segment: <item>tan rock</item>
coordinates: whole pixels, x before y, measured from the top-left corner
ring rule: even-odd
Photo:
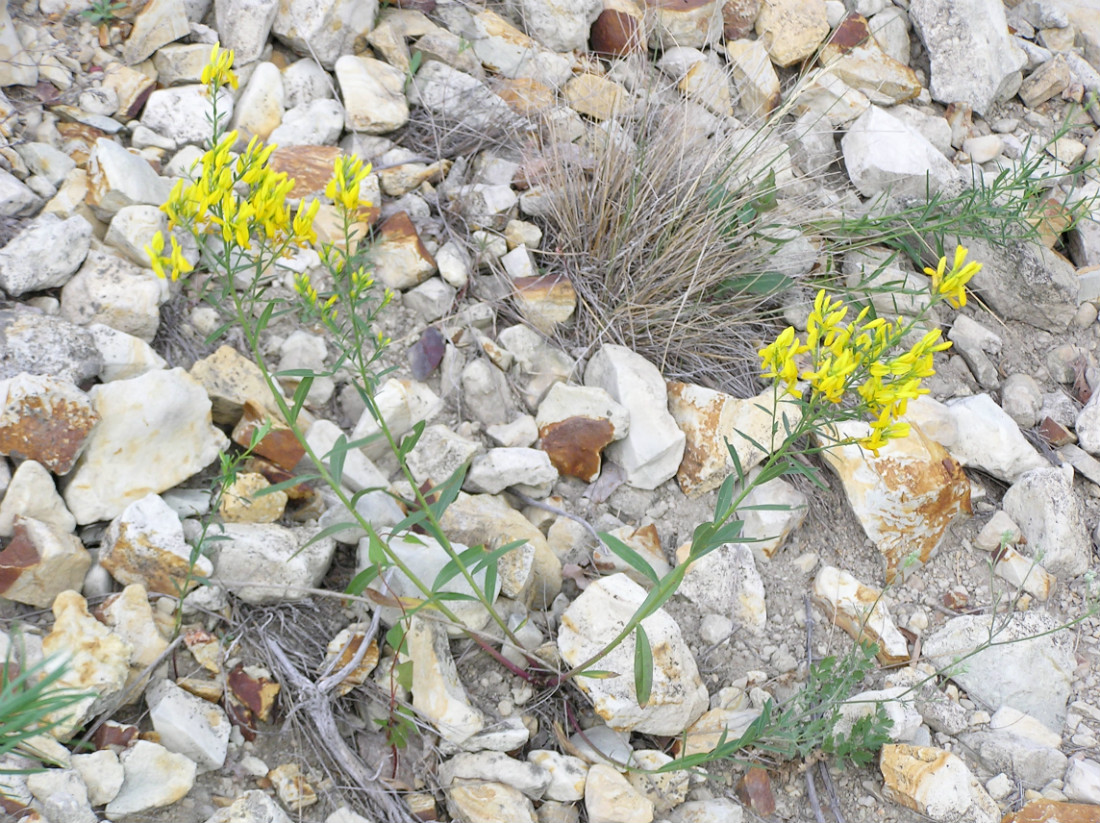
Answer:
[[[758,710],[747,708],[723,708],[719,707],[705,712],[696,722],[692,724],[674,746],[672,751],[678,756],[684,757],[714,751],[722,740],[734,741],[741,737],[760,714]]]
[[[1053,59],[1045,62],[1024,80],[1019,91],[1020,98],[1028,108],[1034,108],[1060,94],[1072,82],[1072,73],[1063,55],[1056,55]]]
[[[883,747],[880,760],[880,768],[884,781],[884,793],[891,799],[933,820],[942,822],[966,820],[970,823],[997,823],[1001,816],[996,804],[958,756],[937,748],[897,744],[889,744]]]
[[[161,47],[190,34],[190,28],[185,5],[181,0],[150,0],[133,20],[133,27],[122,50],[125,62],[131,65],[141,62],[157,51]]]
[[[1057,582],[1057,578],[1049,573],[1035,558],[1026,556],[1007,545],[993,553],[994,573],[1013,586],[1021,589],[1041,601],[1048,600]]]
[[[202,667],[212,674],[217,675],[221,674],[222,668],[221,664],[223,655],[221,643],[216,636],[202,629],[190,629],[184,632],[184,643],[195,659]]]
[[[346,54],[336,60],[334,72],[340,87],[345,105],[345,119],[348,130],[370,134],[385,134],[403,126],[408,121],[409,109],[404,92],[405,74],[395,67],[376,59]]]
[[[815,578],[812,592],[814,601],[822,608],[832,621],[854,638],[863,642],[877,644],[879,648],[878,659],[884,665],[891,665],[911,660],[907,642],[896,626],[881,591],[865,585],[850,574],[831,566],[823,566]]]
[[[1002,819],[1001,823],[1100,823],[1100,805],[1063,802],[1041,798],[1030,801],[1018,811],[1008,814]]]
[[[871,34],[867,20],[861,15],[852,12],[838,27],[821,51],[820,61],[832,73],[850,87],[865,94],[873,104],[891,105],[908,101],[918,96],[921,90],[920,82],[912,70],[888,55]]]
[[[447,790],[448,808],[453,819],[467,821],[471,823],[537,823],[533,803],[517,789],[502,783],[483,781],[471,781],[453,785]]]
[[[647,38],[644,13],[640,5],[634,0],[603,0],[603,9],[590,29],[590,43],[593,50],[598,54],[616,57],[645,51]]]
[[[0,554],[0,597],[41,608],[49,608],[59,593],[68,590],[78,591],[83,587],[84,577],[91,565],[91,557],[77,537],[54,526],[17,514],[14,519],[14,536]]]
[[[414,616],[409,622],[406,638],[406,654],[413,664],[412,692],[414,709],[433,725],[444,739],[459,746],[471,736],[485,728],[485,718],[469,701],[450,652],[447,633],[440,624]]]
[[[219,507],[219,513],[225,522],[244,523],[271,523],[279,520],[283,515],[288,499],[286,492],[277,491],[257,496],[257,493],[271,485],[262,474],[244,472],[238,474],[232,483],[225,488]]]
[[[970,483],[961,467],[940,444],[925,436],[918,425],[913,424],[911,434],[906,438],[889,441],[876,457],[857,445],[834,446],[823,451],[825,461],[841,480],[850,504],[866,533],[886,559],[886,579],[890,583],[899,572],[903,577],[913,570],[905,561],[915,555],[925,564],[939,545],[952,521],[961,514],[970,514]],[[837,426],[837,435],[842,439],[863,437],[870,431],[866,424],[854,422]]]
[[[634,788],[628,780],[613,767],[602,764],[595,764],[589,770],[585,790],[585,807],[590,823],[651,823],[654,817],[654,804],[644,795]]]
[[[358,655],[366,636],[367,624],[358,623],[349,625],[333,638],[327,646],[325,659],[321,667],[327,676],[341,671],[352,663]],[[365,682],[379,661],[379,647],[377,641],[372,639],[360,659],[338,684],[335,691],[338,696],[343,696]]]
[[[138,680],[145,669],[153,664],[167,648],[168,643],[157,627],[146,589],[139,584],[125,586],[122,593],[111,596],[96,609],[96,616],[118,636],[130,644],[132,650],[130,658],[130,669],[126,686],[129,690]],[[141,697],[142,687],[133,688],[131,702]]]
[[[300,811],[305,808],[315,805],[319,799],[311,784],[307,781],[297,763],[287,763],[272,769],[267,776],[274,785],[280,800],[293,811]]]
[[[585,72],[576,76],[567,83],[563,89],[563,95],[572,108],[579,113],[597,120],[610,120],[621,114],[625,114],[629,105],[630,95],[624,87],[609,79]]]
[[[254,362],[229,345],[222,345],[211,355],[195,362],[188,373],[204,388],[212,403],[212,420],[218,424],[236,424],[243,412],[244,403],[248,401],[268,411],[272,416],[279,416],[262,372]]]
[[[774,407],[774,393],[770,388],[757,397],[743,400],[706,388],[685,383],[669,382],[669,410],[688,440],[677,474],[677,480],[684,493],[694,497],[718,487],[725,478],[734,471],[734,463],[729,454],[726,442],[737,452],[742,471],[747,472],[765,459],[766,454],[754,446],[750,440],[765,446],[781,445],[785,436],[781,419],[784,415],[793,429],[800,419],[801,408],[797,403],[781,400],[774,415],[766,410]],[[773,435],[772,429],[777,423],[780,429]]]
[[[157,808],[169,806],[183,798],[193,786],[197,769],[196,764],[184,755],[173,753],[161,745],[145,740],[139,740],[120,755],[125,775],[123,784],[118,794],[105,808],[108,819],[115,820]]]
[[[661,751],[652,750],[635,750],[629,764],[642,771],[631,771],[626,774],[627,779],[637,792],[651,801],[656,812],[667,813],[685,801],[690,787],[690,773],[685,770],[659,772],[655,771],[672,762],[673,758]]]
[[[726,47],[733,83],[738,95],[738,105],[750,115],[754,117],[762,117],[768,115],[780,102],[780,85],[779,80],[762,42],[758,40],[727,40]]]
[[[69,664],[56,683],[56,687],[88,692],[89,696],[70,707],[56,711],[49,719],[58,721],[50,733],[60,740],[65,740],[93,714],[104,709],[124,687],[128,678],[133,650],[129,644],[89,614],[85,599],[75,591],[63,591],[53,601],[54,624],[50,633],[42,641],[43,654],[47,656],[56,654],[68,658]]]
[[[68,474],[83,449],[88,436],[100,419],[90,399],[71,382],[51,376],[23,373],[0,382],[0,453],[22,459],[35,460],[56,474]]]
[[[566,275],[545,275],[541,276],[519,278],[513,281],[514,298],[521,313],[533,326],[546,334],[553,334],[557,327],[571,318],[577,306],[577,295],[571,282]]]
[[[562,589],[561,563],[540,531],[519,512],[509,506],[502,497],[490,495],[468,495],[461,492],[444,513],[442,523],[445,533],[454,540],[469,545],[484,545],[491,550],[514,540],[525,540],[533,549],[531,564],[531,581],[526,594],[527,605],[536,608],[545,608]]]
[[[636,529],[630,526],[624,526],[610,531],[611,535],[621,540],[640,555],[661,579],[672,569],[664,554],[655,524],[651,524]],[[653,586],[652,581],[601,544],[592,550],[592,564],[597,570],[606,575],[623,572],[640,585],[648,587]]]
[[[767,49],[773,63],[781,67],[790,66],[812,55],[830,32],[824,0],[763,0],[760,10],[755,22],[755,30]]]
[[[866,95],[851,88],[836,76],[824,69],[808,75],[798,92],[793,104],[795,112],[800,115],[811,112],[824,119],[834,128],[844,125],[856,119],[869,109],[871,104]]]
[[[407,289],[428,279],[437,269],[436,261],[421,240],[412,220],[406,212],[397,212],[385,220],[378,228],[379,239],[372,248],[372,258],[375,274],[384,285],[393,289]]]
[[[378,174],[382,193],[392,197],[399,197],[418,188],[425,182],[440,183],[450,169],[452,164],[450,160],[443,159],[430,163],[409,162],[396,165],[380,170]]]
[[[230,698],[230,704],[243,708],[247,711],[247,717],[266,722],[270,720],[277,697],[281,690],[281,685],[274,680],[270,671],[260,666],[244,666],[239,664],[230,671],[226,681]]]
[[[102,87],[115,93],[119,102],[119,116],[131,119],[137,118],[149,96],[156,87],[156,79],[142,72],[119,63],[113,63],[104,68],[102,82]],[[207,59],[210,53],[207,49],[206,53]]]
[[[723,28],[723,17],[720,3],[715,0],[645,0],[646,27],[649,31],[649,45],[664,49],[680,46],[698,48],[718,40]]]
[[[678,88],[687,99],[697,102],[710,111],[719,116],[728,117],[733,115],[732,95],[730,88],[729,78],[724,68],[712,60],[700,60],[692,65],[678,83]]]
[[[578,678],[576,682],[592,701],[596,712],[615,730],[642,732],[661,735],[678,735],[707,709],[707,691],[700,678],[695,661],[676,622],[662,608],[642,622],[654,652],[651,695],[645,706],[639,706],[633,676],[635,637],[631,635],[600,661],[599,668],[619,673],[619,677],[606,679]],[[562,615],[558,640],[559,652],[568,666],[577,666],[602,649],[632,616],[645,599],[648,592],[621,573],[592,582]]]
[[[553,108],[557,102],[557,94],[554,88],[534,78],[495,78],[490,85],[493,92],[507,103],[512,110],[522,117],[534,117]]]

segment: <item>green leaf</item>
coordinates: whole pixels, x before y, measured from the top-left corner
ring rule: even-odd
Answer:
[[[490,600],[495,596],[496,592],[498,572],[498,565],[495,563],[489,565],[486,569],[484,585],[484,592]]]
[[[332,447],[326,456],[329,464],[329,470],[333,480],[337,485],[341,484],[345,460],[348,449],[348,440],[342,432],[336,439]]]
[[[642,626],[638,625],[635,631],[634,682],[639,707],[645,707],[649,702],[651,696],[653,681],[653,656],[647,634]]]
[[[399,653],[405,651],[405,637],[407,629],[407,621],[400,620],[390,628],[386,634],[386,643],[393,649]]]
[[[404,460],[415,447],[423,433],[427,422],[423,420],[414,424],[410,432],[403,437],[399,443],[397,456],[399,460]]]
[[[790,289],[795,285],[795,281],[789,276],[776,272],[764,272],[762,273],[723,279],[716,287],[719,295],[746,295],[763,296],[781,293]]]
[[[318,376],[316,370],[305,368],[293,369],[282,370],[276,373],[275,376],[280,379],[287,378],[299,378],[314,377]]]
[[[394,665],[395,678],[399,686],[411,692],[413,681],[413,661],[410,660]]]
[[[252,497],[259,497],[292,488],[300,484],[322,479],[320,475],[310,473],[296,476],[292,478],[264,487],[256,491],[251,493]]]
[[[715,511],[715,518],[723,517],[730,508],[732,504],[733,492],[734,484],[739,482],[742,476],[739,458],[737,458],[735,450],[730,447],[727,439],[726,444],[734,459],[736,474],[728,476],[722,483],[718,490]]]
[[[313,376],[311,375],[303,378],[295,390],[288,416],[288,423],[293,424],[295,423],[306,400],[313,383]]]
[[[438,495],[438,499],[428,505],[437,521],[441,519],[445,511],[457,497],[460,491],[470,464],[468,460],[457,468],[453,474],[445,481],[431,490],[430,495]]]
[[[481,546],[476,546],[467,549],[450,560],[441,568],[431,586],[432,592],[437,592],[452,579],[460,574],[463,568],[469,571],[472,565],[485,553]]]
[[[613,679],[622,676],[618,673],[607,670],[598,670],[592,669],[576,673],[574,677],[583,677],[591,679]]]
[[[350,528],[362,528],[360,523],[353,521],[345,521],[329,525],[313,535],[294,552],[290,557],[295,557],[301,552],[314,543]]]
[[[345,593],[354,596],[360,596],[379,574],[379,566],[372,564],[367,567],[355,575],[345,588]]]
[[[600,538],[613,553],[656,585],[660,582],[660,578],[650,564],[635,550],[621,540],[608,533],[600,533]]]

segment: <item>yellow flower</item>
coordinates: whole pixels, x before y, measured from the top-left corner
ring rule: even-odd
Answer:
[[[300,246],[317,242],[317,235],[313,223],[320,206],[320,200],[314,199],[309,202],[308,207],[304,200],[299,202],[297,213],[294,218],[292,227],[294,242]]]
[[[364,166],[362,160],[356,155],[347,156],[341,155],[336,158],[334,165],[334,174],[325,189],[325,195],[335,203],[342,206],[346,212],[353,214],[362,206],[370,206],[370,201],[360,201],[359,193],[360,185],[369,174],[371,170],[370,163]]]
[[[149,257],[150,265],[156,275],[162,279],[168,277],[175,282],[181,274],[185,274],[193,270],[193,266],[187,261],[175,236],[170,236],[171,251],[169,255],[163,255],[165,244],[165,238],[163,233],[158,231],[152,238],[150,244],[144,247]],[[165,269],[166,265],[169,270],[167,274]]]
[[[795,388],[798,378],[798,369],[794,358],[804,350],[795,334],[794,327],[787,327],[773,342],[758,352],[764,369],[764,377],[782,379],[786,385],[786,390],[797,397],[802,397],[801,392]]]
[[[935,293],[943,296],[956,308],[964,307],[967,303],[965,286],[982,267],[979,263],[964,263],[968,250],[959,245],[956,250],[951,270],[947,272],[947,256],[941,257],[935,269],[926,267],[923,272],[932,278],[932,288]]]
[[[831,336],[836,328],[846,315],[848,308],[839,300],[831,300],[827,295],[824,288],[817,293],[815,300],[814,307],[807,321],[807,350],[816,349],[819,339],[823,339],[828,347],[832,341]]]
[[[212,86],[216,89],[226,85],[231,86],[234,90],[238,88],[238,79],[235,73],[231,70],[234,60],[234,50],[222,50],[217,42],[213,47],[207,63],[200,76],[200,81],[203,85]]]
[[[820,395],[832,403],[840,403],[843,399],[849,377],[854,373],[859,363],[857,359],[851,350],[844,350],[836,357],[828,356],[819,362],[817,370],[807,370],[802,372],[801,378],[810,382],[816,394]]]

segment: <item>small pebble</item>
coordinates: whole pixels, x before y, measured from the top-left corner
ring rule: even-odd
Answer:
[[[985,785],[986,790],[994,800],[1000,800],[1008,796],[1012,789],[1012,782],[1006,774],[1000,773],[988,781]]]
[[[1078,308],[1074,318],[1075,324],[1080,328],[1087,328],[1097,321],[1098,310],[1095,304],[1090,302],[1086,302],[1081,304]]]

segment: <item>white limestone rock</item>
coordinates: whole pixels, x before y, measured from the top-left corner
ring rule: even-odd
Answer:
[[[160,177],[142,156],[128,151],[112,139],[100,137],[95,143],[91,156],[88,161],[88,177],[89,189],[86,200],[99,219],[108,219],[124,206],[138,204],[158,206],[167,200],[170,190],[170,183],[167,179]],[[200,111],[197,116],[205,126],[204,114]],[[209,137],[208,127],[202,137]],[[149,113],[148,102],[144,112]]]
[[[885,782],[884,792],[890,799],[915,811],[938,823],[953,823],[964,820],[970,823],[998,823],[1001,817],[999,808],[972,774],[962,759],[951,753],[940,749],[902,744],[887,744],[883,748],[879,766]]]
[[[343,131],[345,120],[345,112],[343,106],[336,100],[322,98],[288,109],[282,116],[281,122],[270,134],[268,142],[283,147],[306,145],[334,145]]]
[[[604,389],[613,399],[628,410],[630,418],[628,435],[607,448],[607,454],[625,469],[628,484],[642,489],[653,489],[675,475],[684,454],[686,438],[668,410],[668,393],[663,378],[656,367],[626,347],[615,345],[605,345],[589,360],[584,379],[585,385]]]
[[[5,599],[47,609],[61,592],[80,590],[91,563],[91,556],[75,536],[52,525],[18,515],[14,519],[13,538],[0,556],[0,564],[5,572],[1,594]]]
[[[191,31],[184,0],[150,0],[133,19],[133,27],[123,47],[123,58],[128,65],[139,63],[149,57],[161,47],[189,35]]]
[[[117,754],[109,749],[105,749],[87,754],[72,754],[72,767],[81,775],[86,787],[89,801],[94,806],[102,806],[114,799],[122,785],[124,778],[124,771]]]
[[[356,39],[366,36],[374,26],[378,11],[378,0],[293,0],[280,4],[272,26],[272,34],[299,54],[312,55],[327,69],[331,69],[341,55],[352,54]]]
[[[405,74],[395,67],[373,58],[344,55],[335,62],[335,74],[341,90],[345,108],[345,122],[348,130],[373,134],[385,134],[400,128],[408,121],[409,109],[404,92]]]
[[[289,110],[320,99],[330,99],[334,96],[331,81],[326,71],[310,57],[304,57],[283,69],[283,82],[286,104]]]
[[[709,700],[692,655],[676,623],[662,608],[642,622],[652,649],[661,649],[654,657],[651,697],[646,706],[640,708],[634,686],[635,638],[630,636],[600,662],[601,668],[620,673],[619,677],[607,679],[579,678],[577,683],[593,702],[595,710],[614,730],[677,736],[708,709]],[[577,665],[605,646],[607,640],[617,634],[645,599],[647,591],[623,574],[616,574],[592,582],[562,613],[558,644],[562,659],[570,666]]]
[[[64,220],[52,214],[44,213],[30,222],[0,250],[0,288],[10,296],[17,297],[27,293],[63,286],[83,263],[90,247],[92,227],[83,217],[76,215]]]
[[[275,64],[267,61],[256,64],[247,82],[236,99],[230,129],[239,133],[236,149],[242,150],[254,136],[267,143],[270,135],[281,123],[284,110],[284,93],[281,72]]]
[[[951,679],[982,702],[996,709],[1009,706],[1032,716],[1051,729],[1060,730],[1063,725],[1076,662],[1073,652],[1073,637],[1069,631],[1051,632],[1058,625],[1051,616],[1038,612],[1017,613],[1009,617],[968,615],[952,618],[941,628],[925,638],[922,651],[939,670],[947,670]],[[995,639],[1000,644],[968,657],[962,664],[956,662],[990,640],[991,620],[996,631]]]
[[[726,616],[732,619],[737,627],[757,634],[766,628],[767,616],[764,585],[755,564],[753,553],[747,544],[727,543],[694,561],[685,576],[678,590],[679,594],[709,612]],[[677,549],[677,564],[685,562],[691,547],[690,542]]]
[[[138,377],[148,372],[165,369],[168,363],[146,341],[127,333],[99,323],[92,323],[87,326],[93,337],[95,345],[102,357],[103,364],[98,375],[102,383]]]
[[[1048,572],[1063,578],[1072,578],[1084,573],[1091,566],[1092,546],[1078,499],[1073,489],[1072,473],[1052,466],[1023,473],[1005,494],[1002,503],[1004,511],[1020,528],[1027,540],[1024,550],[1037,559]]]
[[[120,754],[120,758],[124,771],[124,781],[118,794],[106,807],[107,819],[114,821],[154,809],[169,806],[181,799],[189,792],[194,784],[197,769],[195,763],[184,755],[173,753],[159,744],[144,740],[139,740]]]
[[[0,537],[11,537],[14,532],[14,519],[18,516],[28,517],[49,525],[63,533],[72,533],[75,529],[75,519],[65,506],[49,471],[35,460],[25,460],[16,468],[0,503]]]
[[[219,810],[205,821],[205,823],[291,823],[291,819],[283,810],[277,800],[258,789],[244,792],[229,805]],[[326,819],[326,823],[358,823],[356,819],[335,820],[337,812]]]
[[[483,714],[471,705],[460,679],[449,647],[447,631],[441,624],[418,617],[412,617],[406,632],[406,649],[404,653],[413,663],[413,707],[434,726],[445,741],[459,746],[485,727],[486,720]]]
[[[549,455],[543,450],[526,448],[494,448],[474,459],[463,486],[466,491],[497,494],[512,486],[516,486],[527,495],[540,498],[547,496],[558,477],[558,473],[551,463]]]
[[[409,103],[421,106],[442,117],[458,121],[466,128],[481,132],[490,128],[507,128],[519,125],[520,119],[505,102],[477,78],[435,60],[429,60],[422,65],[412,80],[408,94]]]
[[[431,419],[442,409],[442,401],[426,384],[416,381],[390,378],[380,387],[374,398],[378,410],[394,437],[399,438],[407,432],[417,423]],[[389,447],[375,419],[368,409],[361,416],[350,438],[357,441],[364,438],[377,435],[375,439],[362,447],[363,453],[374,460],[389,452]]]
[[[63,495],[69,509],[80,525],[115,517],[129,504],[148,495],[174,487],[212,462],[229,444],[225,435],[211,425],[211,404],[204,389],[181,368],[151,372],[138,377],[94,386],[89,394],[101,422],[90,434],[83,454],[71,474]]]
[[[170,138],[178,145],[191,144],[202,145],[211,135],[210,119],[213,115],[213,106],[204,85],[194,84],[173,87],[152,92],[142,112],[141,124],[163,136]],[[223,126],[227,126],[234,111],[233,96],[227,89],[223,89],[218,98],[218,114]]]
[[[68,823],[98,823],[98,818],[92,809],[87,790],[81,775],[73,769],[50,769],[27,775],[26,782],[27,788],[38,801],[49,820],[64,820]]]
[[[150,719],[162,745],[170,751],[184,755],[194,761],[199,774],[221,768],[227,756],[231,725],[225,711],[219,706],[185,691],[170,680],[157,680],[146,690],[145,697],[149,707]]]
[[[331,536],[308,543],[319,529],[312,527],[289,528],[272,523],[226,523],[212,530],[220,539],[211,544],[214,554],[214,578],[226,589],[250,604],[261,604],[303,599],[310,594],[303,589],[317,587],[329,569],[336,546]]]
[[[473,753],[461,753],[439,765],[437,774],[441,785],[446,787],[455,783],[480,780],[500,782],[519,790],[534,800],[542,798],[552,779],[550,772],[531,759],[525,762],[514,759],[501,752],[484,751]]]
[[[957,181],[956,169],[925,137],[880,107],[873,105],[849,127],[840,144],[850,179],[864,197],[873,197],[887,191],[896,196],[923,196],[930,191],[934,194],[951,188]]]
[[[931,62],[930,92],[934,100],[945,104],[962,103],[969,104],[976,113],[985,115],[996,102],[1007,99],[1017,92],[1022,81],[1021,71],[1026,63],[1026,56],[1009,36],[1004,5],[997,0],[914,0],[909,9],[909,16],[929,55]],[[959,26],[960,21],[966,21],[966,26]]]
[[[98,252],[90,252],[81,268],[62,288],[60,316],[80,326],[99,323],[151,343],[159,326],[160,318],[159,308],[169,295],[167,283],[154,275],[152,271],[141,269],[117,256]]]
[[[236,65],[241,66],[254,62],[260,57],[266,44],[279,7],[279,0],[214,0],[215,21],[222,48],[234,50]]]

